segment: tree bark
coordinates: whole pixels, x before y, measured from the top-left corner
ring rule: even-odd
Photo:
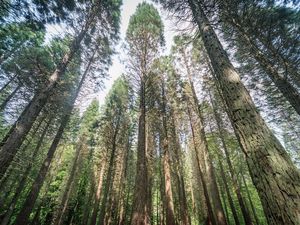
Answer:
[[[235,70],[203,11],[199,4],[194,0],[188,0],[189,4],[198,27],[213,68],[228,110],[228,113],[242,149],[246,157],[247,162],[253,182],[256,187],[262,202],[265,213],[269,224],[283,225],[284,224],[299,224],[300,212],[300,175],[298,170],[293,164],[290,158],[283,147],[267,126],[258,112],[248,92],[240,80],[239,74]]]
[[[132,215],[131,224],[134,225],[146,225],[150,223],[149,213],[147,201],[148,199],[148,174],[146,162],[145,141],[145,125],[146,121],[145,92],[145,84],[142,79],[140,89],[140,110],[138,130],[138,145],[137,154],[138,154],[137,158],[136,177],[136,181],[134,191],[133,211]]]

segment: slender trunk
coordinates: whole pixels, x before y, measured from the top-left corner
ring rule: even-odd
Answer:
[[[102,163],[99,174],[99,178],[97,186],[96,194],[95,195],[95,199],[93,207],[93,211],[90,222],[90,225],[96,225],[98,212],[100,201],[101,194],[103,181],[103,178],[106,165],[106,161],[105,158],[102,162]],[[101,218],[100,219],[101,221]]]
[[[80,48],[80,44],[89,29],[91,23],[94,17],[95,11],[89,17],[80,33],[76,36],[71,44],[70,51],[66,53],[62,59],[56,69],[49,78],[45,87],[40,89],[27,106],[10,130],[7,135],[0,144],[0,178],[2,177],[7,169],[31,128],[43,107],[45,106],[50,96],[53,92],[57,86],[58,82],[64,75],[68,65],[72,60]]]
[[[8,103],[14,96],[19,90],[21,87],[21,85],[18,85],[11,94],[9,94],[1,104],[0,107],[0,111],[3,111],[6,107],[6,106]]]
[[[296,88],[292,85],[289,82],[286,78],[279,74],[277,70],[274,68],[273,63],[269,59],[265,57],[263,53],[249,37],[243,30],[242,28],[238,27],[240,34],[244,41],[249,47],[250,45],[250,51],[255,59],[268,75],[271,80],[273,81],[275,85],[291,105],[298,114],[300,115],[300,95]]]
[[[215,218],[210,200],[207,187],[206,182],[204,178],[204,175],[202,171],[202,167],[200,163],[200,159],[199,154],[197,147],[196,139],[195,135],[194,126],[192,122],[190,108],[189,110],[189,106],[187,107],[188,115],[190,120],[190,124],[192,135],[192,139],[195,153],[197,165],[199,171],[200,179],[202,186],[207,207],[208,213],[208,224],[217,225],[218,225]]]
[[[104,189],[104,192],[101,205],[99,217],[99,225],[103,225],[105,222],[106,211],[108,198],[110,189],[111,189],[112,184],[114,175],[114,168],[115,170],[114,162],[116,157],[117,137],[119,131],[120,121],[120,117],[118,117],[117,122],[117,124],[114,130],[114,132],[112,140],[112,145],[110,158],[109,163],[108,171],[106,177],[106,181]]]
[[[210,91],[207,92],[209,92],[210,100],[212,104],[215,118],[218,129],[219,136],[221,140],[223,151],[224,149],[226,159],[229,169],[230,174],[232,179],[235,192],[237,196],[238,200],[243,216],[246,225],[252,225],[253,223],[249,212],[246,207],[245,202],[243,198],[241,193],[240,186],[238,183],[237,179],[237,175],[235,173],[233,166],[231,162],[229,150],[228,150],[223,131],[224,131],[223,126],[224,128],[223,122],[218,112],[217,111],[217,105],[213,99],[212,98]]]
[[[227,220],[227,223],[230,224],[229,218],[229,214],[227,205],[225,196],[224,192],[221,192],[221,196],[224,206],[224,208]]]
[[[255,209],[254,205],[252,201],[252,198],[249,191],[247,183],[243,174],[244,173],[241,173],[242,179],[245,186],[248,199],[249,200],[252,211],[256,224],[257,225],[261,224],[260,223]]]
[[[32,163],[29,163],[29,165],[27,165],[27,167],[15,191],[15,193],[11,201],[10,202],[9,207],[5,214],[5,216],[1,223],[1,225],[7,225],[12,215],[18,200],[21,194],[25,187],[27,179],[29,175],[32,168]],[[44,138],[52,121],[52,117],[51,119],[49,119],[45,127],[44,128],[42,133],[37,144],[31,157],[31,162],[34,161],[37,155],[44,140]]]
[[[163,166],[165,185],[165,192],[166,214],[166,225],[176,225],[177,223],[175,217],[173,198],[172,187],[171,179],[170,162],[170,155],[169,150],[170,148],[168,138],[167,117],[166,109],[166,105],[165,86],[164,81],[162,81],[162,101],[161,105],[162,117],[162,140],[160,141],[162,145],[163,155]]]
[[[78,86],[69,104],[66,108],[61,123],[52,143],[48,151],[46,158],[43,163],[37,175],[37,176],[32,185],[29,193],[21,210],[16,219],[15,225],[19,225],[26,224],[28,221],[29,217],[39,193],[40,190],[43,184],[48,171],[50,167],[50,164],[53,158],[58,145],[63,134],[64,130],[68,123],[77,97],[78,97],[79,93],[87,75],[92,62],[93,55],[87,67],[82,76]]]
[[[179,199],[180,205],[179,203],[180,213],[181,223],[185,225],[189,225],[191,223],[189,215],[187,202],[185,188],[184,175],[182,158],[181,153],[181,147],[178,138],[177,129],[174,117],[175,117],[173,109],[172,108],[170,112],[171,116],[171,125],[170,129],[171,135],[171,143],[173,143],[173,147],[176,160],[175,165],[176,175],[178,186],[178,193]]]
[[[140,110],[138,130],[138,145],[137,154],[136,181],[134,192],[133,211],[132,215],[131,224],[134,225],[146,225],[150,223],[150,221],[147,201],[148,199],[148,174],[146,162],[145,141],[145,125],[146,121],[145,90],[145,85],[144,81],[141,81],[140,94]]]
[[[290,158],[283,147],[278,140],[269,129],[258,112],[248,92],[240,80],[239,74],[235,70],[203,11],[199,4],[195,3],[195,0],[188,0],[195,20],[197,22],[199,30],[216,76],[228,109],[228,113],[242,149],[245,154],[247,163],[254,183],[260,196],[267,219],[269,224],[283,225],[284,224],[298,224],[300,216],[300,174],[297,168],[293,164]]]
[[[6,86],[7,88],[9,84],[12,83],[17,76],[18,75],[15,75],[9,79],[8,82],[7,82],[2,86],[0,90],[0,95],[6,88]]]
[[[205,134],[204,125],[204,121],[202,113],[200,109],[198,98],[197,98],[192,79],[191,74],[188,69],[188,71],[189,85],[191,90],[191,94],[187,93],[187,98],[188,96],[189,100],[194,107],[194,111],[197,113],[198,119],[196,120],[197,126],[199,130],[199,149],[201,149],[203,153],[205,162],[206,163],[207,179],[210,193],[218,225],[226,225],[226,219],[224,213],[220,196],[217,184],[214,170],[208,149],[208,146]]]
[[[60,205],[57,210],[57,214],[52,224],[55,225],[59,225],[63,223],[64,219],[64,215],[67,208],[70,196],[71,195],[74,184],[74,180],[75,176],[78,166],[79,159],[81,150],[82,150],[82,145],[83,145],[85,141],[85,137],[81,137],[79,140],[79,142],[75,153],[75,157],[73,163],[65,189]]]
[[[234,220],[236,225],[240,225],[240,223],[238,217],[237,210],[236,212],[235,206],[233,200],[231,196],[230,190],[227,182],[226,177],[224,170],[223,164],[219,155],[218,156],[218,160],[220,168],[221,176],[225,189],[225,190],[227,194],[228,200],[233,216]]]

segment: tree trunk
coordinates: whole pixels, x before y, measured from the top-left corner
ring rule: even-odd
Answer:
[[[235,192],[237,196],[238,200],[243,216],[246,225],[253,225],[253,223],[249,212],[247,208],[246,207],[245,202],[243,198],[241,193],[240,186],[238,183],[237,176],[235,173],[233,166],[231,162],[229,150],[228,150],[226,142],[225,143],[224,131],[223,126],[224,128],[223,122],[217,110],[217,105],[213,99],[212,98],[210,91],[207,92],[209,92],[210,100],[212,104],[215,118],[218,129],[218,133],[221,140],[223,151],[224,149],[226,159],[229,169]]]
[[[110,189],[111,189],[112,184],[114,176],[114,171],[115,167],[114,164],[116,156],[117,135],[118,135],[120,123],[120,117],[118,117],[117,122],[117,124],[115,128],[112,140],[112,145],[110,158],[108,167],[108,171],[106,176],[106,180],[104,188],[104,192],[101,205],[99,217],[99,223],[97,224],[101,225],[105,224],[106,208]]]
[[[63,223],[64,219],[64,215],[67,208],[70,197],[74,184],[74,180],[75,176],[78,166],[79,159],[82,148],[82,144],[83,145],[85,141],[85,137],[84,136],[79,139],[79,142],[75,153],[75,157],[73,163],[65,189],[60,205],[57,210],[57,214],[52,224],[55,225],[59,225]]]
[[[149,219],[148,203],[147,205],[148,195],[148,174],[146,162],[145,141],[145,125],[146,121],[145,92],[145,85],[144,81],[141,81],[140,94],[140,110],[138,130],[138,142],[137,157],[136,178],[136,182],[134,190],[133,212],[131,222],[132,225],[146,225],[150,223]]]
[[[187,106],[188,115],[190,120],[190,126],[191,128],[193,145],[195,153],[197,165],[199,171],[200,179],[202,186],[206,203],[208,212],[208,224],[217,225],[218,225],[215,218],[213,211],[212,205],[211,204],[207,187],[203,172],[202,171],[202,167],[200,161],[199,152],[198,152],[195,134],[194,127],[191,116],[191,112],[190,111],[189,106]]]
[[[0,112],[4,110],[6,107],[6,106],[8,103],[14,96],[19,90],[21,87],[21,85],[18,85],[11,94],[9,94],[1,104],[0,107]]]
[[[219,155],[218,154],[219,159],[218,160],[220,168],[221,176],[225,189],[225,190],[227,194],[228,200],[233,216],[234,220],[236,225],[240,225],[240,223],[238,217],[237,210],[236,212],[235,206],[233,200],[231,196],[230,189],[229,189],[224,170],[222,162]]]
[[[103,182],[103,178],[106,165],[106,161],[105,158],[102,162],[102,163],[99,174],[99,178],[96,192],[95,199],[93,207],[93,211],[90,222],[90,225],[96,225],[98,212],[100,201],[102,186]],[[101,218],[100,219],[101,221]]]
[[[283,147],[266,125],[262,118],[259,114],[248,92],[241,82],[238,74],[234,68],[199,4],[195,3],[195,0],[188,0],[191,9],[195,20],[197,22],[199,30],[209,57],[228,109],[228,113],[242,149],[245,154],[247,163],[254,183],[260,196],[267,219],[269,224],[283,225],[284,224],[299,224],[300,212],[300,175],[298,170],[293,164],[290,158]]]
[[[212,163],[212,161],[209,154],[207,141],[206,139],[204,127],[204,121],[202,113],[200,109],[198,98],[197,98],[192,79],[191,74],[188,69],[189,87],[191,89],[191,93],[186,93],[188,100],[194,107],[193,107],[198,117],[198,119],[196,119],[196,125],[199,130],[199,149],[202,151],[204,158],[206,166],[208,186],[212,201],[216,218],[218,225],[226,225],[226,219],[224,213],[220,196],[216,180],[214,169]]]
[[[25,187],[26,183],[26,181],[29,175],[32,168],[32,163],[28,163],[27,167],[15,191],[15,193],[9,205],[9,207],[5,214],[5,216],[1,223],[1,225],[5,225],[9,224],[9,221],[12,215],[18,200],[21,194]],[[45,126],[37,144],[31,157],[31,162],[33,162],[35,159],[37,155],[44,140],[44,138],[52,121],[52,118],[50,118]]]
[[[93,59],[93,55],[87,66],[82,76],[78,86],[70,102],[67,106],[63,115],[61,123],[52,143],[48,151],[46,158],[43,163],[39,171],[37,176],[32,185],[29,193],[21,210],[16,219],[15,225],[19,225],[26,224],[28,221],[29,217],[39,193],[40,190],[44,182],[47,173],[50,167],[50,164],[53,158],[58,145],[63,134],[64,130],[68,123],[77,97],[78,97],[79,93],[89,71]]]
[[[165,185],[165,192],[166,214],[166,225],[176,225],[177,223],[175,217],[173,198],[172,187],[171,177],[170,164],[170,156],[169,149],[170,149],[168,137],[167,117],[166,106],[165,85],[163,79],[162,82],[162,100],[161,104],[162,120],[162,140],[160,141],[163,152],[163,166]]]
[[[39,114],[42,109],[46,104],[50,96],[53,92],[57,86],[58,82],[64,75],[68,65],[74,57],[80,48],[80,44],[89,29],[91,23],[94,17],[95,11],[89,17],[80,33],[75,37],[70,47],[70,51],[66,53],[60,62],[56,69],[49,78],[45,87],[40,89],[37,94],[35,94],[33,98],[26,107],[25,109],[10,130],[7,135],[0,144],[0,178],[3,176],[14,157],[25,138]]]
[[[251,210],[252,208],[253,215],[255,219],[256,225],[259,225],[260,224],[255,208],[253,203],[252,200],[248,187],[247,183],[243,174],[244,173],[241,173],[242,179],[245,186],[249,202],[250,202]]]

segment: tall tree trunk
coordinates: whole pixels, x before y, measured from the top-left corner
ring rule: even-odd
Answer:
[[[235,206],[233,200],[231,196],[231,193],[227,182],[226,177],[224,170],[224,168],[220,157],[218,154],[218,161],[220,168],[221,176],[225,189],[225,190],[227,194],[228,201],[233,215],[234,220],[236,225],[240,225],[240,223],[238,217],[237,210],[236,212]]]
[[[101,194],[103,181],[104,172],[106,167],[106,161],[107,160],[103,159],[101,167],[99,173],[99,178],[96,191],[94,203],[93,208],[92,214],[90,222],[90,225],[96,225],[98,212],[100,201]],[[101,218],[100,219],[101,221]]]
[[[118,117],[117,122],[112,139],[112,143],[111,152],[106,179],[103,196],[101,204],[99,218],[99,223],[97,224],[101,225],[105,224],[105,220],[107,205],[108,198],[109,196],[109,192],[111,188],[114,178],[114,172],[115,168],[114,164],[116,156],[117,135],[118,135],[120,123],[120,117]]]
[[[259,225],[260,223],[255,209],[254,205],[252,201],[252,198],[249,191],[248,186],[243,173],[241,173],[242,180],[244,184],[246,191],[248,199],[249,200],[253,215],[255,219],[256,225]]]
[[[228,109],[228,113],[235,131],[242,149],[245,154],[247,163],[254,183],[260,196],[267,219],[269,224],[283,225],[284,224],[298,224],[300,216],[300,176],[299,171],[293,164],[290,158],[283,147],[267,126],[258,112],[247,90],[241,82],[239,75],[234,68],[210,24],[199,3],[194,0],[188,0],[189,4],[198,27],[217,79]]]
[[[32,126],[39,114],[42,109],[46,104],[50,96],[53,92],[57,86],[58,82],[64,75],[68,65],[72,60],[80,48],[80,44],[83,39],[88,31],[93,20],[95,16],[95,10],[93,10],[79,34],[75,37],[71,44],[70,49],[63,57],[55,70],[49,78],[45,87],[40,89],[26,107],[8,133],[6,137],[1,141],[0,146],[0,178],[3,176],[7,169]]]
[[[224,128],[223,122],[217,110],[217,106],[216,102],[212,98],[210,91],[207,92],[209,92],[210,100],[212,104],[215,118],[218,129],[218,133],[221,140],[223,151],[224,149],[226,159],[229,169],[230,174],[232,179],[235,192],[237,196],[238,200],[243,216],[246,225],[252,225],[253,223],[249,212],[245,204],[245,202],[242,196],[239,184],[238,183],[237,176],[235,173],[233,166],[231,162],[229,150],[228,150],[226,142],[225,143],[224,131],[223,126]]]
[[[69,176],[68,180],[66,184],[65,191],[64,191],[60,205],[57,210],[57,214],[53,221],[52,225],[59,225],[63,223],[64,219],[65,212],[67,208],[69,202],[70,196],[72,192],[74,184],[74,180],[75,176],[78,166],[78,164],[82,147],[85,142],[85,138],[83,135],[79,140],[79,142],[75,153],[75,157],[73,163]]]
[[[6,88],[7,87],[8,87],[10,83],[12,83],[17,76],[18,75],[15,75],[13,76],[2,86],[0,90],[0,95]]]
[[[14,90],[14,91],[9,94],[4,100],[1,104],[0,107],[0,112],[4,110],[6,107],[6,106],[8,103],[14,96],[19,90],[21,87],[20,83]]]
[[[180,207],[179,205],[180,211],[181,224],[188,225],[191,223],[189,215],[187,202],[186,195],[183,166],[181,148],[178,138],[177,129],[175,120],[174,116],[175,117],[173,109],[171,109],[170,112],[171,121],[170,132],[171,143],[173,143],[173,147],[176,160],[175,165],[176,177],[178,185],[178,192]]]
[[[197,98],[192,79],[191,74],[188,69],[189,87],[191,89],[191,93],[186,93],[187,97],[188,97],[189,101],[194,107],[193,107],[198,117],[198,119],[196,119],[196,123],[199,130],[199,148],[203,153],[204,158],[206,166],[207,175],[207,179],[210,193],[218,225],[225,225],[227,224],[223,209],[221,200],[217,184],[214,170],[208,149],[208,146],[205,134],[204,125],[204,121],[202,113],[200,109],[198,98]]]
[[[263,69],[269,77],[274,83],[275,85],[291,105],[298,114],[300,115],[300,95],[298,91],[294,86],[290,84],[286,77],[280,75],[273,65],[275,65],[269,59],[264,56],[264,54],[249,37],[240,26],[236,25],[238,27],[241,37],[245,43],[249,46],[249,49],[252,54],[251,54]]]
[[[21,210],[16,219],[15,225],[21,225],[27,223],[31,212],[34,206],[36,200],[38,196],[40,190],[43,184],[48,171],[52,160],[56,151],[58,145],[63,134],[64,130],[68,123],[76,100],[83,84],[89,71],[89,69],[92,63],[93,55],[87,66],[83,74],[76,90],[70,102],[66,107],[64,114],[63,114],[61,123],[52,143],[49,149],[46,157],[37,175],[37,176],[32,185],[29,193],[26,198],[25,202]]]
[[[136,177],[136,181],[134,191],[133,211],[132,215],[131,224],[134,225],[146,225],[150,223],[149,213],[147,201],[148,199],[148,174],[146,162],[145,141],[145,130],[146,116],[145,89],[145,85],[144,81],[141,81],[140,94],[140,110],[138,130],[138,139],[137,158]]]
[[[27,167],[16,189],[13,197],[11,201],[10,202],[8,209],[5,214],[5,216],[1,223],[1,225],[5,225],[9,224],[9,221],[12,215],[18,200],[21,194],[25,187],[26,181],[29,175],[32,168],[32,163],[29,163],[27,166]],[[52,121],[52,118],[50,118],[45,126],[37,144],[35,148],[31,157],[31,162],[33,162],[35,159],[37,155],[44,140],[44,138]]]
[[[161,104],[162,120],[162,136],[161,145],[163,152],[163,166],[165,185],[165,192],[166,214],[166,225],[176,225],[177,223],[175,217],[173,198],[172,187],[171,177],[170,162],[170,156],[169,149],[170,149],[168,137],[168,128],[166,106],[165,85],[163,79],[162,82],[162,100]]]
[[[192,121],[191,114],[189,107],[188,105],[187,107],[188,115],[189,117],[192,136],[193,145],[195,153],[197,165],[199,171],[200,179],[202,186],[206,203],[208,212],[208,220],[207,224],[218,225],[215,218],[213,211],[212,205],[211,204],[209,195],[206,182],[204,176],[202,167],[200,161],[201,163],[200,155],[199,157],[199,152],[197,148],[197,144],[195,134],[194,125]]]

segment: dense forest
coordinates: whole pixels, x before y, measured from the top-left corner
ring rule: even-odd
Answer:
[[[21,0],[0,0],[0,225],[151,225],[243,225],[300,225],[300,3],[296,0],[164,0],[140,1],[130,18],[124,39],[120,37],[124,4],[132,4],[129,0]],[[123,60],[125,68],[114,82],[103,102],[99,98],[89,99],[90,95],[96,96],[103,90],[115,57],[121,50],[125,56]],[[166,14],[176,30],[172,43],[166,43],[165,32]],[[51,28],[59,27],[60,35],[51,35]],[[166,52],[166,44],[173,46]]]

